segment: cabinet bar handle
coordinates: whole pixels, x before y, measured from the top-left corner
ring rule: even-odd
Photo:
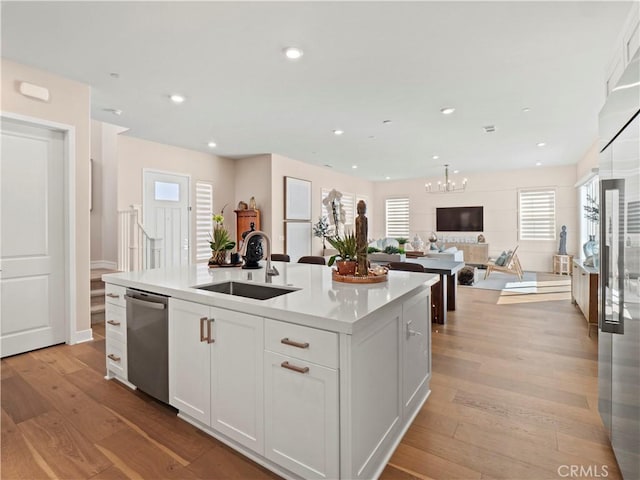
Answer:
[[[117,326],[121,325],[121,322],[119,322],[112,320],[108,320],[107,323],[114,326]]]
[[[213,318],[209,319],[207,319],[207,343],[209,343],[210,344],[215,342],[215,338],[214,340],[211,336],[211,327],[212,323],[216,320]]]
[[[116,362],[120,362],[121,361],[121,357],[119,357],[113,354],[107,354],[108,358]]]
[[[204,324],[208,319],[208,317],[201,317],[200,320],[200,341],[203,342],[207,340],[206,336],[205,338],[204,328]]]
[[[303,373],[304,374],[309,372],[309,367],[301,367],[290,364],[288,361],[285,361],[281,363],[281,367],[289,369],[295,371],[299,373]]]
[[[299,342],[293,341],[286,337],[282,339],[281,338],[281,343],[284,344],[295,347],[303,349],[309,348],[309,343],[307,342]]]
[[[112,298],[120,298],[120,295],[112,293],[107,293],[106,296]]]

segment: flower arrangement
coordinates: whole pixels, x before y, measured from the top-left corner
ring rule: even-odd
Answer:
[[[222,209],[219,214],[213,214],[212,219],[215,224],[212,236],[210,233],[210,245],[212,252],[212,256],[210,263],[220,264],[224,263],[227,251],[231,250],[235,247],[236,243],[232,241],[228,231],[224,225],[224,211],[225,205]]]

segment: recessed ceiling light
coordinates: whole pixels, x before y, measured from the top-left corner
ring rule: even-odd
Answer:
[[[345,132],[342,130],[336,129],[338,130],[333,130],[333,133],[336,135],[341,135]]]
[[[102,109],[106,112],[108,112],[118,116],[121,116],[123,112],[121,109],[108,108],[104,108],[106,109]]]
[[[113,72],[109,74],[111,78],[116,78],[116,79],[120,77],[120,76],[117,72]]]
[[[386,180],[390,180],[391,177],[390,176],[386,176],[385,178]]]
[[[453,172],[454,174],[458,174],[459,172],[459,170],[454,170]]]
[[[356,165],[352,165],[352,169],[356,169],[359,167]]]
[[[536,165],[536,166],[540,166],[543,164],[541,162],[537,162]]]
[[[209,148],[214,148],[218,145],[215,142],[211,141],[209,142],[207,143],[209,144],[207,144]]]
[[[324,164],[325,167],[332,168],[332,165],[330,164]]]
[[[432,158],[434,160],[438,160],[440,158],[439,155],[433,155]]]
[[[444,107],[440,109],[440,112],[445,115],[449,115],[455,112],[455,108],[453,107]]]
[[[529,107],[523,107],[522,110],[522,112],[527,113],[531,111],[531,108]]]
[[[180,104],[184,102],[185,101],[185,97],[183,95],[177,94],[173,94],[168,97],[172,100],[171,101],[177,104]]]
[[[390,120],[384,120],[382,123],[386,125],[390,124],[393,122]]]
[[[371,139],[373,139],[377,138],[373,135],[372,135],[367,138]]]
[[[538,148],[539,147],[543,147],[546,146],[546,143],[544,142],[541,142],[537,143]]]
[[[287,47],[283,49],[283,52],[286,57],[291,60],[296,60],[303,56],[304,53],[303,50],[297,47]]]

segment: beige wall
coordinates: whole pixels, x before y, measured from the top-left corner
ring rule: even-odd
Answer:
[[[559,167],[543,168],[468,175],[469,183],[467,190],[461,193],[429,194],[425,192],[424,186],[425,182],[437,182],[439,178],[421,179],[375,183],[375,237],[383,237],[385,233],[385,198],[409,196],[410,202],[410,233],[412,238],[417,232],[424,241],[430,232],[435,230],[435,207],[474,206],[484,206],[484,234],[489,244],[490,255],[496,255],[519,244],[519,256],[525,270],[544,271],[552,271],[552,255],[557,252],[559,241],[518,241],[518,188],[553,187],[556,191],[556,215],[558,232],[562,224],[567,226],[568,236],[567,248],[569,253],[577,253],[579,241],[578,236],[577,206],[574,185],[576,181],[576,165]],[[448,236],[474,236],[477,234],[452,234]]]
[[[272,238],[271,226],[272,222],[271,181],[271,155],[261,155],[243,159],[235,160],[235,202],[230,201],[231,208],[227,210],[229,214],[233,215],[233,229],[232,233],[235,237],[236,232],[234,211],[241,200],[248,204],[251,197],[255,197],[257,207],[260,211],[261,230],[265,232]],[[230,221],[229,216],[226,221]]]
[[[320,167],[308,164],[279,155],[272,154],[272,218],[271,229],[274,252],[284,252],[284,177],[289,176],[312,181],[312,223],[317,222],[322,210],[321,197],[322,188],[335,189],[342,192],[347,192],[359,195],[365,195],[373,201],[373,183],[367,180],[336,172],[328,167]],[[312,254],[319,256],[322,252],[322,240],[314,237],[312,247]],[[370,237],[373,228],[375,209],[374,205],[369,205],[367,212],[369,223]]]
[[[214,211],[218,211],[226,204],[230,204],[225,210],[225,220],[228,225],[232,225],[234,221],[233,206],[235,177],[235,165],[233,160],[181,148],[148,141],[120,134],[118,138],[117,208],[121,210],[128,209],[130,205],[142,205],[142,168],[187,175],[191,175],[192,205],[194,204],[194,189],[196,181],[212,182],[214,195],[213,207]],[[192,225],[191,237],[195,239],[195,225]],[[192,261],[195,262],[196,249],[192,248]]]
[[[595,141],[585,154],[579,162],[577,163],[576,168],[577,181],[585,177],[591,173],[593,168],[597,168],[599,165],[599,142]]]
[[[2,59],[1,92],[1,110],[31,117],[70,125],[75,127],[76,142],[75,147],[76,177],[75,190],[76,212],[75,256],[76,266],[76,310],[77,318],[76,331],[88,330],[90,326],[90,284],[89,280],[90,266],[89,168],[90,150],[90,104],[91,94],[88,86],[39,70]],[[18,91],[18,84],[21,80],[48,88],[50,92],[50,102],[38,101],[21,95]]]

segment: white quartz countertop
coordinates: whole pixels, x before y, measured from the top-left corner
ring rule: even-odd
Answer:
[[[389,271],[389,281],[375,284],[350,284],[332,281],[331,268],[326,266],[279,262],[271,262],[280,273],[272,278],[272,285],[300,289],[268,300],[260,300],[201,290],[194,287],[233,280],[234,281],[265,284],[265,268],[254,270],[244,270],[237,267],[210,269],[204,264],[165,269],[158,269],[102,275],[106,283],[138,289],[198,303],[276,319],[336,332],[351,334],[364,327],[368,316],[377,310],[393,302],[401,301],[423,291],[427,292],[430,287],[438,281],[438,275],[398,271]],[[253,280],[246,280],[250,271]]]

